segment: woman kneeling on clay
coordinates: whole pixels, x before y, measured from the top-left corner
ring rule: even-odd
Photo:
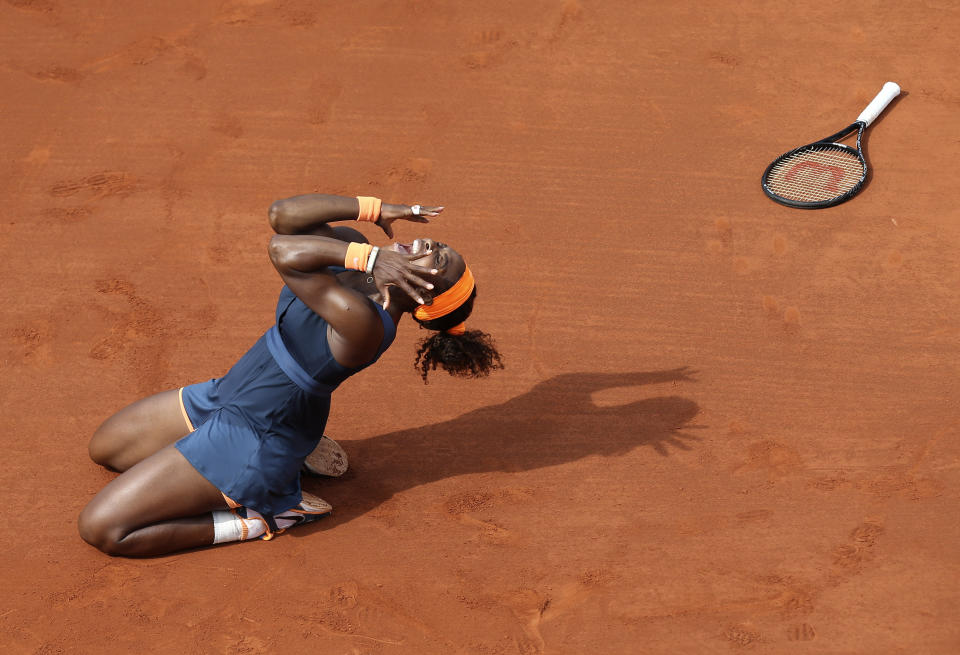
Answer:
[[[383,204],[377,198],[310,194],[278,201],[270,207],[270,222],[275,231],[268,254],[285,282],[276,307],[276,322],[223,377],[146,397],[117,412],[99,427],[88,446],[93,461],[121,473],[92,499],[79,516],[79,530],[84,541],[112,555],[147,556],[224,542],[273,537],[284,530],[329,514],[331,505],[300,490],[300,473],[306,461],[313,473],[341,474],[346,464],[336,444],[323,436],[332,391],[347,378],[375,362],[393,341],[399,320],[409,312],[421,326],[437,332],[420,343],[415,364],[423,377],[439,366],[455,376],[479,377],[503,365],[489,335],[463,327],[477,297],[474,279],[462,256],[447,245],[425,238],[380,249],[372,246],[354,229],[328,225],[345,219],[375,222],[391,239],[397,219],[425,223],[444,208]]]

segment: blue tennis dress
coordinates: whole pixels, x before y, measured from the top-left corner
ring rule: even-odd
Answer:
[[[276,322],[223,377],[184,387],[182,394],[183,407],[195,430],[177,442],[176,447],[198,471],[224,494],[239,504],[270,516],[294,507],[301,502],[300,472],[303,461],[313,450],[322,436],[330,408],[330,394],[344,380],[376,361],[395,339],[396,329],[391,316],[375,303],[384,326],[384,336],[376,357],[360,368],[346,368],[334,359],[327,340],[327,323],[284,286],[277,303]]]

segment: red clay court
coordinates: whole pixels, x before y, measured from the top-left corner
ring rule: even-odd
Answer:
[[[577,0],[319,3],[293,0],[230,0],[152,3],[3,0],[0,4],[0,187],[5,207],[0,226],[4,553],[0,637],[3,653],[644,654],[648,653],[949,654],[960,652],[959,404],[960,199],[951,162],[960,141],[956,3],[649,3]],[[313,191],[446,205],[432,226],[398,225],[399,240],[428,236],[451,243],[468,257],[480,291],[471,324],[494,335],[508,367],[481,382],[435,375],[425,388],[411,364],[418,332],[408,320],[384,360],[337,391],[327,432],[344,446],[352,463],[346,478],[304,485],[335,506],[333,517],[275,538],[143,560],[109,558],[83,543],[75,530],[78,512],[112,476],[87,459],[86,442],[101,420],[140,396],[221,375],[270,326],[280,282],[266,255],[268,205],[277,198]],[[806,212],[774,204],[760,191],[759,176],[774,156],[849,124],[888,79],[905,89],[865,136],[872,177],[859,196],[835,208]]]

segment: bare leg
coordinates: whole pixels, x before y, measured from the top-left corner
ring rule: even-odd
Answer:
[[[135,464],[173,443],[190,432],[190,428],[182,412],[179,400],[179,390],[170,390],[144,398],[122,409],[105,421],[94,434],[89,445],[89,453],[94,462],[116,471],[125,471]]]
[[[78,526],[82,538],[90,544],[110,555],[139,556],[156,555],[213,544],[214,532],[211,511],[228,508],[220,491],[200,474],[173,445],[169,445],[135,465],[112,481],[92,499],[80,514]]]

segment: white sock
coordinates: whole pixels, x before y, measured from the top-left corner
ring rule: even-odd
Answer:
[[[261,514],[248,508],[246,512],[249,517],[243,518],[229,510],[216,510],[212,511],[214,527],[214,544],[253,539],[260,537],[266,532],[267,525]],[[298,517],[292,516],[276,515],[274,519],[279,529],[283,530],[298,523]]]
[[[236,541],[240,539],[241,532],[237,520],[239,517],[235,516],[232,511],[220,510],[213,510],[212,514],[214,529],[214,544]]]
[[[250,517],[243,518],[228,510],[216,510],[212,511],[214,527],[214,544],[254,539],[266,533],[266,524],[259,514],[248,508],[247,512]]]

